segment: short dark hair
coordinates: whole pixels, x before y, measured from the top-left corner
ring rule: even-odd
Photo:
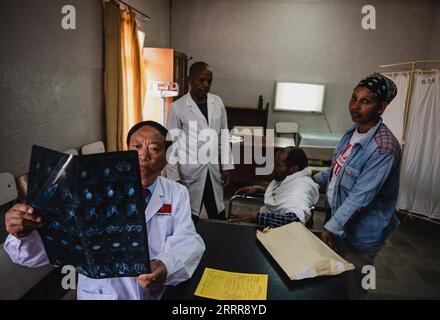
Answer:
[[[288,154],[285,160],[285,164],[289,167],[296,165],[298,166],[300,171],[304,170],[308,165],[308,159],[305,153],[302,148],[290,146],[285,148]]]
[[[130,142],[131,137],[136,131],[145,126],[153,127],[155,129],[162,135],[166,138],[167,138],[168,131],[164,126],[159,123],[154,121],[149,120],[147,121],[143,121],[138,123],[131,128],[128,133],[126,142],[128,147]],[[171,145],[171,141],[166,140],[166,149]]]
[[[189,77],[193,77],[202,70],[203,70],[210,67],[208,64],[202,61],[200,61],[192,64],[189,70]]]

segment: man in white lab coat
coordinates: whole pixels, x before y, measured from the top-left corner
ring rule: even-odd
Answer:
[[[134,126],[128,134],[127,141],[129,149],[138,151],[142,185],[145,190],[147,206],[145,212],[148,237],[151,273],[133,277],[112,278],[104,279],[92,279],[80,274],[78,280],[77,295],[78,299],[131,299],[135,300],[144,299],[160,299],[167,285],[176,285],[190,278],[195,270],[203,254],[205,247],[202,239],[196,232],[190,216],[190,206],[188,192],[185,187],[158,175],[166,164],[166,128],[153,121],[145,121]],[[29,267],[35,267],[50,263],[37,229],[42,226],[41,218],[33,212],[33,208],[25,204],[17,204],[7,212],[5,218],[6,228],[9,234],[4,245],[6,251],[15,263]],[[163,214],[165,207],[167,214]]]
[[[229,182],[230,175],[228,171],[234,168],[229,140],[226,110],[220,97],[209,93],[214,75],[207,64],[203,62],[196,62],[190,68],[188,80],[190,85],[190,90],[187,94],[171,104],[168,115],[167,127],[171,134],[177,131],[178,141],[174,154],[178,162],[174,164],[169,163],[166,169],[167,177],[181,183],[187,187],[189,191],[192,211],[194,221],[197,222],[199,216],[212,219],[225,219],[225,211],[223,199],[223,189]],[[209,161],[204,161],[200,156],[206,141],[210,141],[212,147],[208,153],[211,157]],[[216,139],[205,139],[204,134],[209,130],[216,135]]]

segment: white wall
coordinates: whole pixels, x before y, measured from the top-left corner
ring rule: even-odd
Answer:
[[[126,3],[134,7],[145,14],[151,17],[151,21],[143,21],[137,20],[138,28],[142,31],[146,33],[144,47],[169,48],[170,26],[170,0],[125,0]]]
[[[10,172],[15,175],[27,173],[31,146],[37,144],[59,150],[63,150],[81,146],[92,141],[103,140],[105,136],[105,123],[103,81],[103,33],[102,4],[101,0],[15,0],[10,2],[0,12],[0,122],[0,172]],[[151,21],[137,23],[147,34],[144,46],[169,47],[169,21],[170,13],[169,0],[126,0],[130,4],[152,17]],[[76,9],[76,30],[62,30],[61,25],[62,16],[61,8],[67,4],[73,5]]]
[[[431,29],[434,15],[435,1],[390,0],[384,1],[332,0],[312,0],[308,1],[282,0],[265,1],[261,0],[173,0],[172,19],[172,47],[193,57],[193,61],[204,60],[212,66],[214,73],[213,92],[219,94],[227,106],[256,107],[259,94],[263,94],[266,101],[270,102],[272,111],[275,80],[281,80],[327,84],[325,111],[333,132],[344,132],[351,123],[347,107],[352,88],[362,77],[375,71],[377,65],[426,58],[431,40]],[[268,124],[271,128],[276,121],[298,121],[302,132],[329,132],[322,115],[316,115],[270,111]],[[361,7],[366,4],[374,4],[377,11],[377,29],[366,31],[361,28]]]
[[[0,12],[0,151],[0,172],[6,171],[16,175],[27,172],[31,146],[36,144],[60,150],[77,147],[89,142],[103,139],[104,128],[103,83],[103,43],[102,8],[100,0],[40,0],[36,1],[24,0],[14,0],[7,3]],[[72,4],[76,9],[76,30],[64,30],[61,26],[62,15],[61,8],[67,4]]]
[[[428,59],[433,60],[440,60],[440,1],[438,1],[435,12],[434,20],[432,29],[431,34],[431,39],[430,43]]]

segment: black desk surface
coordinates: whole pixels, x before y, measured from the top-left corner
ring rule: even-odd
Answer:
[[[342,282],[343,275],[292,281],[288,277],[271,256],[256,238],[256,228],[249,226],[199,220],[197,230],[205,242],[206,249],[202,259],[191,279],[182,283],[175,287],[169,287],[163,299],[203,299],[194,295],[206,266],[207,267],[233,272],[245,273],[268,274],[268,289],[267,300],[300,299],[345,299],[346,295]]]

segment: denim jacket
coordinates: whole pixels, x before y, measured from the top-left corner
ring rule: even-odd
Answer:
[[[326,229],[343,241],[339,243],[347,243],[358,252],[377,252],[383,244],[387,236],[398,226],[399,222],[395,215],[396,202],[397,198],[401,151],[399,143],[385,124],[381,120],[368,131],[361,141],[353,146],[350,154],[339,174],[336,181],[332,206],[332,217],[325,225]],[[353,133],[357,126],[353,125],[341,139],[333,157],[332,167],[315,175],[314,179],[319,185],[327,190],[328,185],[332,176],[332,170],[336,160],[348,144]]]

